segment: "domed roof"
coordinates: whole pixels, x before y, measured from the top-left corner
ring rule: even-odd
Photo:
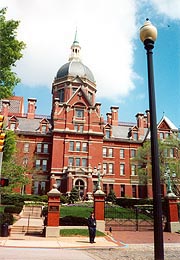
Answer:
[[[89,80],[93,82],[95,82],[94,76],[93,75],[90,69],[79,60],[80,61],[72,60],[71,61],[65,64],[59,69],[57,73],[56,78],[57,79],[69,76],[74,76],[74,77],[78,76],[83,78],[87,78]]]
[[[76,31],[74,41],[71,47],[71,54],[69,60],[69,62],[65,64],[59,69],[57,73],[56,78],[57,79],[63,78],[68,76],[72,76],[76,77],[77,76],[88,79],[89,80],[92,82],[95,82],[94,76],[89,68],[81,62],[80,56],[80,52],[81,48],[77,39],[77,29]]]

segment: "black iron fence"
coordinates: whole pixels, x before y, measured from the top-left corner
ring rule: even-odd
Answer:
[[[123,208],[119,206],[106,204],[105,207],[105,215],[106,231],[111,230],[109,231],[116,230],[125,230],[134,231],[151,230],[151,232],[154,228],[153,213],[153,206],[149,205],[140,205],[135,206],[132,208]]]

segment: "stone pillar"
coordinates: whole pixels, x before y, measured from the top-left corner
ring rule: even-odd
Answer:
[[[97,229],[103,232],[105,231],[105,215],[104,217],[105,211],[104,212],[105,208],[105,193],[101,190],[100,189],[98,190],[94,193],[94,210],[95,216],[97,223]]]
[[[176,232],[180,230],[180,225],[178,213],[177,197],[173,193],[169,193],[165,198],[166,202],[167,214],[167,221],[165,231],[171,232],[172,233]]]
[[[45,235],[46,233],[46,237],[59,237],[60,228],[59,228],[60,210],[60,193],[57,189],[57,185],[55,184],[54,184],[52,189],[47,193],[48,197],[48,210],[47,223],[46,230]]]

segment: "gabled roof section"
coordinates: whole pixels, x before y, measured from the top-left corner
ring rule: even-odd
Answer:
[[[89,99],[87,95],[83,89],[82,87],[79,87],[75,92],[70,98],[67,102],[66,104],[69,104],[74,105],[76,103],[80,102],[86,104],[88,106],[92,106],[92,104]]]
[[[49,122],[46,118],[42,118],[40,121],[40,124],[49,124]]]
[[[18,122],[19,121],[17,117],[13,115],[13,117],[12,115],[9,119],[9,121]]]
[[[157,127],[159,128],[157,129],[168,129],[174,131],[178,131],[178,128],[172,123],[170,119],[165,116],[163,116],[159,123]]]

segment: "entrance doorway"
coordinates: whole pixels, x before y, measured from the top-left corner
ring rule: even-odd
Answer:
[[[85,184],[83,180],[79,179],[77,179],[75,183],[75,186],[79,193],[79,198],[82,199],[84,198],[84,190]]]

